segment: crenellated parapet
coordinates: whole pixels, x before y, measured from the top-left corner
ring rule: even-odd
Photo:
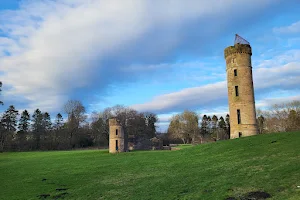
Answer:
[[[252,54],[252,50],[250,45],[248,44],[240,44],[238,43],[233,46],[230,46],[225,49],[224,52],[225,59],[229,56],[233,54],[239,53],[239,54],[243,53],[248,54],[251,56]]]
[[[110,119],[109,120],[109,126],[120,126],[120,124],[117,119],[118,118],[112,118]]]

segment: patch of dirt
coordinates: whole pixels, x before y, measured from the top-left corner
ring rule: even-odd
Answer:
[[[64,191],[68,190],[68,188],[57,188],[56,191]]]
[[[250,192],[245,195],[240,199],[243,200],[260,200],[264,199],[271,198],[271,195],[269,193],[262,191],[253,191],[255,192]]]
[[[269,198],[271,198],[271,195],[269,193],[262,191],[253,191],[248,193],[247,193],[243,195],[238,195],[238,197],[228,197],[224,200],[261,200]]]
[[[56,199],[65,198],[63,197],[69,193],[65,192],[64,193],[58,194],[52,197],[54,198],[52,199]]]
[[[280,186],[277,190],[277,192],[281,192],[285,190],[285,188],[281,187]]]
[[[234,197],[229,197],[224,200],[238,200]]]
[[[187,189],[185,189],[181,191],[180,194],[185,194],[189,192]]]
[[[36,197],[39,197],[41,199],[47,199],[45,198],[50,197],[50,194],[41,194]]]

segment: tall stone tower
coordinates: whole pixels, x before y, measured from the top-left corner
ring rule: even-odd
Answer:
[[[123,128],[117,120],[116,118],[111,118],[113,119],[109,119],[109,153],[112,153],[123,152],[127,151],[127,145],[125,145],[125,141],[126,141],[124,132]]]
[[[228,90],[228,95],[230,118],[230,139],[241,137],[255,135],[258,133],[256,118],[256,113],[254,95],[251,60],[252,50],[250,45],[247,41],[236,34],[235,42],[234,46],[230,46],[226,48],[224,52],[226,61],[227,82]]]

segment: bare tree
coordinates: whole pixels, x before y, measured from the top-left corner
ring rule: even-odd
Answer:
[[[186,136],[184,133],[183,129],[182,124],[180,121],[180,115],[178,114],[173,116],[172,116],[169,127],[168,126],[168,131],[167,131],[170,138],[171,139],[181,139],[184,144],[187,143]]]
[[[103,145],[105,142],[107,145],[108,141],[108,132],[109,130],[107,128],[106,119],[105,119],[101,117],[101,113],[97,113],[95,110],[91,115],[91,121],[92,121],[90,125],[91,129],[91,136],[93,140],[94,144],[95,144],[98,146]]]
[[[81,123],[85,121],[87,117],[84,114],[86,110],[85,109],[85,108],[81,102],[77,100],[69,100],[64,106],[64,111],[68,114],[68,118],[70,118],[72,114],[78,122],[79,123]]]
[[[200,136],[200,133],[198,123],[199,118],[197,114],[197,113],[190,111],[186,110],[182,113],[176,115],[171,118],[171,121],[169,126],[168,131],[169,136],[173,139],[180,139],[185,143],[194,143],[196,139]]]
[[[291,102],[271,105],[268,109],[264,111],[258,110],[258,112],[260,116],[258,119],[260,123],[258,124],[263,126],[263,128],[260,132],[265,133],[282,132],[300,130],[300,101],[293,101]]]
[[[77,100],[70,100],[65,104],[64,109],[64,111],[67,113],[68,117],[67,128],[68,126],[69,142],[70,146],[73,147],[74,145],[72,141],[73,141],[74,136],[78,131],[81,124],[83,124],[87,117],[86,118],[85,112],[85,108],[81,102]]]

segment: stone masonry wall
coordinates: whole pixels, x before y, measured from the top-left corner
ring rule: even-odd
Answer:
[[[228,95],[230,118],[230,139],[239,137],[239,132],[244,136],[256,135],[258,131],[257,128],[256,116],[253,83],[252,72],[251,57],[252,53],[250,45],[240,44],[236,44],[235,46],[231,46],[225,49],[224,53],[225,55],[226,63],[227,79]],[[238,124],[237,110],[240,109],[240,116],[241,122],[242,123]],[[238,91],[239,95],[236,96],[235,86],[238,86]],[[234,73],[235,69],[237,73],[236,77]]]
[[[118,119],[112,118],[114,119],[109,119],[109,153],[125,152],[126,150],[124,132],[123,128],[119,123],[117,120]],[[118,142],[118,150],[117,152],[116,145],[116,139]],[[116,130],[118,130],[118,134],[116,134]]]

